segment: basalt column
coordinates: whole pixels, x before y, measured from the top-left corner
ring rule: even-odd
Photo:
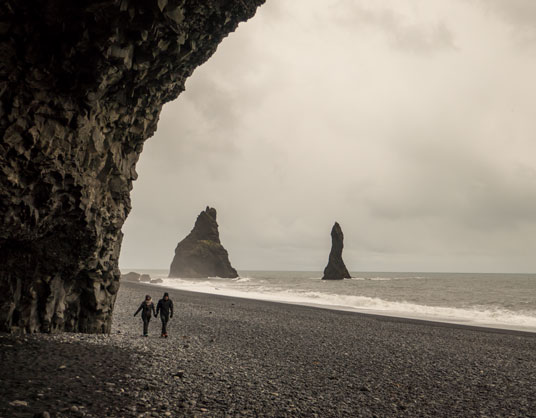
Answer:
[[[135,166],[145,140],[154,133],[162,105],[178,96],[183,91],[186,78],[215,51],[220,41],[242,21],[252,17],[262,0],[2,0],[0,7],[0,331],[54,331],[109,332],[112,312],[119,285],[118,260],[122,236],[121,228],[130,210],[129,194],[136,176]]]
[[[234,278],[238,277],[238,273],[231,265],[227,251],[220,242],[216,209],[208,207],[197,217],[194,227],[188,236],[179,242],[175,250],[175,254],[170,267],[169,277],[183,277],[194,278],[209,277]]]
[[[336,221],[331,231],[332,245],[329,257],[328,264],[325,269],[324,272],[323,280],[340,280],[351,277],[346,267],[342,258],[343,244],[344,236],[341,227]]]

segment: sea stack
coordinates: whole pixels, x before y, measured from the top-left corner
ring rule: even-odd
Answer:
[[[324,270],[324,275],[321,280],[341,280],[345,278],[351,278],[351,277],[342,259],[343,242],[344,236],[341,227],[336,221],[331,231],[332,245],[331,251],[330,251],[328,264]]]
[[[221,244],[219,237],[218,225],[216,221],[216,209],[207,206],[205,211],[201,212],[196,221],[194,227],[188,236],[178,243],[170,269],[169,277],[178,277],[199,278],[210,277],[233,278],[238,277],[238,273],[231,265],[229,259],[227,250]]]

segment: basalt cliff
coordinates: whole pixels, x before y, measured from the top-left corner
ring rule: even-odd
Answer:
[[[344,235],[340,226],[336,221],[331,231],[332,245],[329,257],[328,264],[324,271],[323,280],[340,280],[351,277],[343,261],[342,256]]]
[[[0,174],[0,331],[47,332],[59,330],[96,333],[109,332],[114,303],[119,286],[118,260],[122,237],[121,228],[131,208],[129,193],[137,176],[135,168],[145,140],[154,134],[162,105],[180,95],[189,74],[213,54],[221,40],[241,22],[251,17],[263,0],[3,0],[0,4]]]
[[[175,255],[171,264],[169,277],[180,277],[197,278],[210,277],[233,278],[238,277],[237,271],[231,266],[227,252],[220,242],[218,226],[216,219],[217,214],[214,208],[207,207],[205,211],[201,212],[196,221],[193,229],[188,236],[178,243],[175,251]]]

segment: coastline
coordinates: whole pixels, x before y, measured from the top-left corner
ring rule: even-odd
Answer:
[[[52,416],[210,416],[330,416],[535,416],[536,406],[533,390],[536,379],[536,339],[534,333],[389,317],[306,306],[190,292],[143,284],[122,282],[116,305],[112,334],[106,336],[74,334],[12,336],[0,334],[2,397],[5,401],[0,407],[0,416],[29,416],[46,411]],[[177,312],[171,321],[168,340],[159,338],[159,319],[151,321],[148,338],[141,337],[141,319],[131,317],[145,294],[150,293],[156,302],[164,291],[169,291]]]
[[[249,298],[244,296],[235,296],[179,289],[159,284],[128,282],[134,286],[139,285],[148,289],[164,289],[169,292],[183,293],[186,295],[190,294],[209,295],[213,297],[218,297],[252,301],[260,303],[279,304],[290,305],[298,307],[304,307],[327,310],[374,317],[380,320],[389,320],[407,322],[432,326],[460,327],[472,330],[477,330],[516,335],[536,336],[536,330],[524,329],[521,325],[515,328],[507,326],[501,327],[494,324],[487,325],[463,323],[452,320],[440,320],[415,317],[386,313],[379,313],[371,309],[368,311],[365,309],[355,309],[343,306],[281,301],[262,299]]]

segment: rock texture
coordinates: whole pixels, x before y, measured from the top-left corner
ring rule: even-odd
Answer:
[[[121,279],[122,281],[139,282],[140,280],[141,274],[139,273],[134,272],[130,272],[126,274],[121,274]]]
[[[192,278],[211,277],[233,278],[238,277],[237,271],[231,266],[228,256],[228,253],[221,244],[219,237],[218,225],[216,221],[216,209],[207,206],[206,210],[200,213],[197,219],[194,227],[190,234],[179,243],[176,248],[175,255],[171,264],[169,277],[188,277]]]
[[[215,51],[220,41],[242,21],[252,17],[263,0],[83,0],[3,0],[0,5],[0,175],[0,331],[52,331],[109,332],[114,303],[119,285],[118,261],[122,236],[121,228],[130,210],[130,191],[137,176],[135,166],[145,140],[154,134],[162,105],[178,96],[188,76]]]
[[[146,274],[141,274],[139,280],[141,282],[151,282],[151,278],[150,275]]]
[[[345,278],[351,278],[351,277],[342,259],[343,244],[344,236],[341,227],[336,221],[331,231],[332,247],[329,256],[328,264],[324,270],[323,280],[341,280]]]

